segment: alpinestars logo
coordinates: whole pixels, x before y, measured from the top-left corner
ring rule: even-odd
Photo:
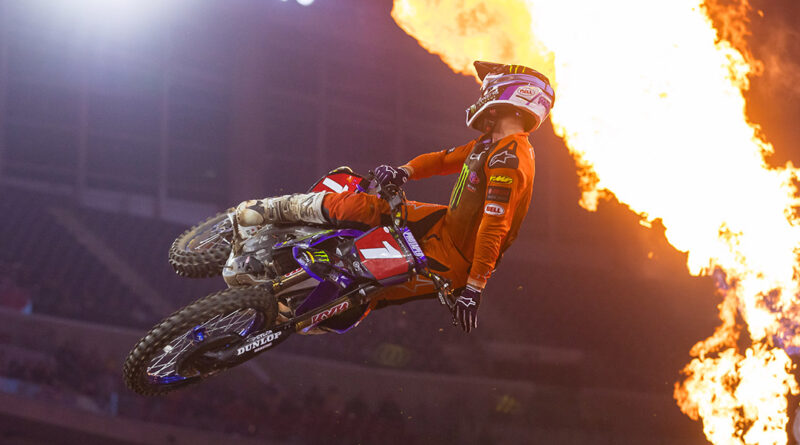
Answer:
[[[508,151],[505,150],[498,153],[490,159],[489,168],[493,168],[499,165],[503,165],[507,164],[509,160],[513,159],[517,159],[515,155]]]
[[[469,307],[477,304],[472,297],[467,297],[459,296],[456,301],[458,303],[466,307]]]
[[[512,141],[505,146],[491,157],[488,164],[489,168],[502,167],[514,169],[519,167],[519,160],[516,155],[517,141]]]

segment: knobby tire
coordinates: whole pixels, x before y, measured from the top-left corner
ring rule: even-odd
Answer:
[[[175,239],[169,250],[169,262],[178,275],[191,278],[200,278],[220,276],[231,251],[230,243],[224,243],[204,249],[192,249],[188,247],[191,241],[199,237],[206,237],[221,236],[213,231],[214,227],[227,219],[229,210],[211,217],[187,230]]]
[[[207,296],[175,312],[150,330],[134,347],[127,357],[123,367],[123,374],[126,385],[135,392],[142,395],[154,395],[163,394],[203,380],[204,376],[194,376],[180,381],[168,383],[154,383],[148,379],[147,370],[152,360],[163,351],[165,346],[181,335],[185,335],[194,327],[202,324],[218,315],[223,316],[239,310],[248,309],[255,309],[263,315],[263,326],[272,326],[275,322],[278,310],[276,298],[262,285],[252,287],[229,288]]]

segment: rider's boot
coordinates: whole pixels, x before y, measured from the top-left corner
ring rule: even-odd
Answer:
[[[287,195],[243,202],[237,206],[236,212],[237,222],[243,226],[255,226],[267,224],[296,223],[301,222],[315,224],[324,224],[329,223],[322,212],[322,204],[326,192],[315,192],[313,193]]]

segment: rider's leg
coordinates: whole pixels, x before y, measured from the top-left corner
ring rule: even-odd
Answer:
[[[249,226],[278,223],[287,223],[304,222],[318,224],[324,224],[329,223],[339,227],[347,226],[351,227],[360,226],[363,230],[389,222],[383,220],[388,218],[389,206],[384,200],[372,195],[351,192],[333,193],[318,192],[314,193],[289,195],[242,202],[237,207],[237,221],[244,226]]]
[[[326,193],[322,192],[287,195],[243,202],[238,205],[236,210],[238,223],[243,226],[253,226],[266,224],[303,222],[315,224],[323,224],[328,223],[322,212],[322,203]]]
[[[386,201],[376,196],[363,193],[343,192],[327,194],[323,202],[323,212],[328,220],[337,227],[359,228],[365,230],[369,228],[389,223],[390,208]]]
[[[344,192],[342,193],[331,193],[325,196],[323,204],[323,212],[328,221],[339,227],[358,228],[364,230],[377,226],[390,224],[390,208],[386,201],[376,196],[362,193]],[[442,205],[408,201],[405,208],[408,225],[417,238],[423,236],[437,223],[441,220],[446,211],[447,207]]]
[[[390,210],[387,202],[379,197],[363,193],[344,192],[336,193],[318,192],[314,193],[287,195],[243,202],[237,206],[237,221],[244,226],[250,226],[267,224],[305,222],[315,224],[331,224],[341,227],[357,227],[365,230],[369,228],[389,223]],[[406,207],[408,220],[415,235],[427,232],[429,227],[440,219],[446,210],[446,206],[409,201]],[[418,223],[424,226],[417,229],[414,225]]]

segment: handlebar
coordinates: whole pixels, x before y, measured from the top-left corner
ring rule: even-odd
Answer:
[[[393,225],[397,228],[406,226],[407,218],[407,214],[405,205],[406,201],[405,192],[401,187],[394,184],[380,184],[374,177],[374,173],[370,171],[367,177],[369,184],[367,192],[375,194],[384,200],[389,204]]]

